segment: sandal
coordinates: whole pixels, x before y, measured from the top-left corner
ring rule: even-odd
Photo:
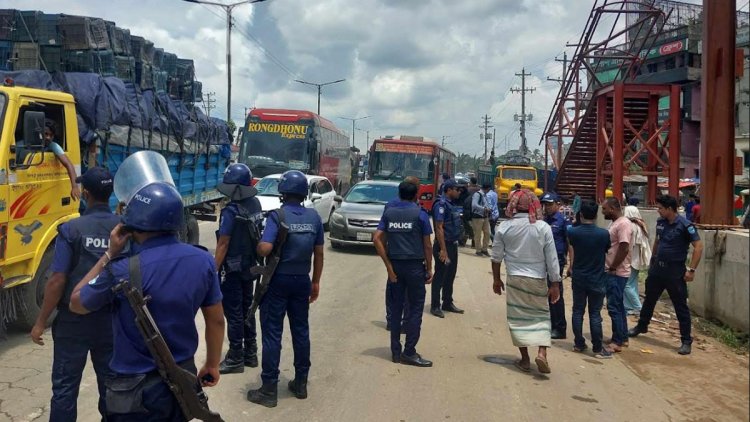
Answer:
[[[530,367],[526,367],[522,365],[520,360],[518,360],[514,362],[514,366],[523,372],[530,372],[531,368]]]
[[[588,349],[588,347],[584,345],[584,346],[581,347],[575,346],[574,345],[572,351],[576,353],[582,353]]]
[[[548,374],[551,373],[551,369],[546,359],[539,356],[535,358],[535,362],[540,373],[544,374]]]

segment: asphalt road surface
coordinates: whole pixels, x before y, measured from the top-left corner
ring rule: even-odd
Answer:
[[[684,420],[688,418],[660,387],[630,368],[622,357],[604,361],[571,352],[572,339],[557,341],[548,353],[552,374],[522,373],[513,366],[518,351],[512,345],[505,318],[505,297],[493,295],[489,259],[474,256],[470,248],[461,248],[455,291],[456,304],[467,311],[464,315],[447,314],[446,319],[439,319],[425,312],[418,352],[435,363],[433,368],[419,368],[395,364],[390,361],[389,339],[384,320],[385,269],[372,248],[359,248],[334,251],[328,247],[319,300],[310,307],[312,358],[308,400],[297,400],[286,390],[286,382],[294,376],[291,342],[287,324],[284,334],[278,407],[272,410],[245,401],[246,390],[260,385],[260,368],[246,368],[245,374],[223,375],[218,386],[209,390],[211,408],[220,412],[226,421],[253,420],[282,421],[517,421]],[[49,331],[45,333],[46,346],[33,345],[26,333],[14,331],[0,347],[0,421],[48,420],[52,342]],[[96,384],[90,364],[86,370],[79,400],[79,421],[98,421]],[[214,248],[215,222],[201,224],[201,240],[206,247]],[[202,343],[196,358],[199,366],[206,354]],[[199,313],[196,321],[202,333],[203,321]]]

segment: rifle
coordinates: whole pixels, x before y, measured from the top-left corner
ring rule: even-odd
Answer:
[[[196,375],[180,367],[175,361],[164,339],[160,333],[147,307],[150,296],[144,297],[141,290],[142,283],[141,279],[139,258],[136,254],[129,260],[130,280],[122,280],[112,289],[116,292],[122,292],[127,299],[136,316],[135,323],[144,340],[146,345],[156,364],[160,376],[169,387],[179,404],[183,414],[187,420],[197,419],[210,422],[224,422],[219,413],[212,412],[208,405],[208,399],[199,382]]]
[[[254,293],[253,300],[246,318],[246,323],[249,324],[251,319],[254,315],[263,297],[267,290],[272,277],[280,261],[282,249],[285,243],[289,230],[289,226],[285,221],[283,208],[276,211],[279,227],[275,243],[272,252],[266,259],[266,265],[252,267],[250,271],[254,275],[260,275],[261,279],[256,286]]]

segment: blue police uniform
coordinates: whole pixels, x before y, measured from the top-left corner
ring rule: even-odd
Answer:
[[[294,353],[295,378],[306,379],[311,365],[308,316],[309,312],[309,300],[312,286],[310,276],[314,247],[324,244],[324,232],[321,220],[316,211],[297,204],[282,204],[286,224],[290,227],[282,250],[279,263],[260,305],[260,320],[262,331],[262,369],[261,378],[264,385],[274,385],[278,384],[282,334],[284,317],[288,314]],[[261,242],[275,243],[278,232],[278,215],[272,212],[267,219]]]
[[[550,215],[545,215],[545,221],[551,227],[559,264],[560,274],[564,274],[563,270],[566,263],[566,257],[568,250],[568,246],[567,233],[568,223],[560,211]],[[560,289],[560,298],[558,302],[554,304],[550,302],[549,305],[550,309],[551,329],[557,335],[563,337],[566,335],[567,325],[565,314],[565,306],[563,298],[563,283],[559,283]],[[548,286],[552,283],[548,280]]]
[[[658,246],[651,260],[645,289],[646,297],[643,303],[636,331],[646,332],[652,317],[656,303],[663,292],[666,289],[673,304],[679,323],[682,344],[692,344],[690,312],[687,303],[688,294],[686,282],[684,278],[688,248],[692,242],[700,240],[698,232],[694,225],[683,216],[678,215],[672,223],[663,218],[657,219],[656,234]]]
[[[58,313],[52,326],[52,334],[54,342],[54,351],[52,375],[52,396],[50,408],[50,421],[75,421],[77,417],[77,401],[81,379],[89,351],[97,379],[97,384],[100,394],[98,408],[102,416],[106,415],[105,398],[105,380],[112,376],[108,365],[112,355],[112,332],[111,313],[109,307],[87,315],[74,314],[69,309],[70,297],[74,288],[95,264],[108,248],[110,232],[119,223],[119,217],[113,214],[105,204],[88,208],[81,217],[59,226],[51,272],[66,273],[66,282],[62,299],[57,306]]]
[[[435,223],[442,222],[447,255],[450,262],[446,264],[439,260],[440,246],[436,237],[433,247],[433,255],[435,259],[435,270],[431,290],[431,308],[439,308],[441,304],[441,289],[442,291],[442,306],[447,307],[453,304],[453,285],[457,270],[458,252],[458,244],[461,237],[462,223],[461,218],[462,206],[451,201],[442,195],[434,204],[432,214]]]
[[[385,302],[386,314],[386,327],[390,332],[391,326],[392,313],[391,304],[391,300],[389,299],[393,293],[392,292],[392,283],[389,283],[386,276]],[[405,326],[408,310],[408,297],[404,296],[404,304],[402,316],[402,326]],[[390,201],[386,203],[384,207],[384,211],[402,201],[398,198]]]
[[[257,334],[255,320],[253,316],[249,324],[245,324],[245,315],[252,303],[255,277],[250,274],[250,268],[257,265],[256,249],[259,238],[253,239],[252,230],[259,235],[263,217],[261,205],[255,196],[237,201],[230,202],[221,212],[219,228],[216,233],[217,237],[224,236],[230,236],[228,248],[224,261],[220,270],[225,276],[221,288],[223,296],[223,306],[227,324],[227,334],[229,341],[230,353],[239,354],[233,359],[240,361],[244,350],[244,363],[249,366],[257,365],[257,345],[256,340]],[[254,361],[252,365],[250,360]]]
[[[149,309],[176,362],[186,370],[197,373],[194,357],[199,342],[198,333],[194,322],[198,309],[218,304],[222,299],[214,258],[204,250],[194,246],[182,243],[172,233],[147,239],[143,244],[132,244],[131,253],[139,255],[142,279],[143,294],[150,296]],[[143,411],[114,415],[110,413],[108,421],[183,421],[184,417],[175,398],[156,370],[156,365],[143,340],[134,322],[135,314],[122,293],[115,294],[112,289],[119,280],[129,279],[128,258],[115,260],[96,278],[80,290],[81,303],[88,310],[95,311],[113,304],[115,313],[113,317],[114,349],[110,365],[116,376],[109,382],[124,394],[141,388],[142,394],[133,396],[142,402],[132,403],[133,409],[141,407]]]
[[[404,355],[412,356],[416,354],[416,345],[419,339],[422,319],[422,309],[424,305],[426,291],[425,286],[426,272],[424,262],[425,258],[424,254],[423,237],[432,234],[432,230],[427,213],[414,202],[406,201],[399,201],[384,211],[377,229],[387,233],[387,253],[397,277],[397,283],[392,283],[391,294],[389,298],[392,315],[403,315],[404,297],[408,296],[408,307],[406,325],[406,340],[403,351]],[[391,321],[391,350],[394,360],[402,354],[400,338],[401,321],[396,318]]]

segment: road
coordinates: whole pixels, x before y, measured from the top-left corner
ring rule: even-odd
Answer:
[[[604,361],[571,352],[572,339],[556,341],[549,353],[552,374],[522,373],[512,366],[518,350],[513,348],[505,320],[505,299],[492,294],[489,258],[476,257],[469,248],[461,248],[455,291],[456,305],[466,309],[466,315],[449,314],[440,320],[425,312],[418,352],[435,363],[433,368],[416,368],[392,363],[384,317],[385,270],[372,249],[362,248],[334,251],[328,247],[320,297],[311,308],[312,367],[309,382],[309,399],[297,401],[286,389],[287,380],[293,377],[291,342],[287,326],[284,334],[278,407],[270,410],[245,401],[246,390],[259,385],[260,368],[247,368],[246,373],[223,376],[218,387],[209,390],[211,404],[227,421],[250,420],[283,421],[491,421],[644,420],[659,421],[682,420],[747,420],[747,357],[734,357],[709,339],[690,357],[678,357],[668,341],[634,344],[615,359]],[[0,421],[48,420],[50,390],[51,334],[45,332],[46,346],[33,345],[25,333],[15,332],[0,347]],[[79,400],[79,421],[96,421],[96,385],[90,365],[86,370]],[[215,222],[201,224],[201,239],[204,245],[213,249]],[[683,385],[676,381],[681,364],[696,377],[705,381]],[[200,364],[206,352],[202,344],[197,357]],[[196,320],[201,331],[204,324],[200,313]],[[639,352],[640,347],[649,347],[654,354]]]

